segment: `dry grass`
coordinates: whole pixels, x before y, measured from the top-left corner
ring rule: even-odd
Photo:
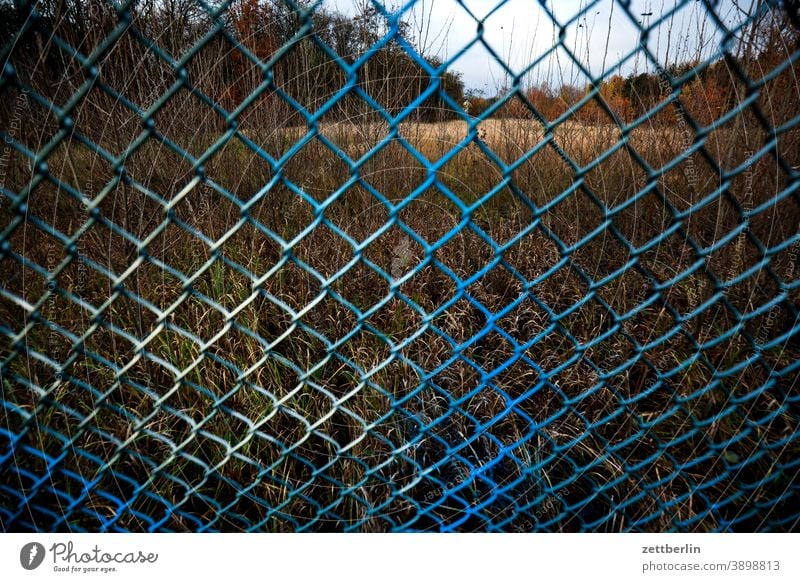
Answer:
[[[3,326],[22,341],[3,345],[3,394],[10,404],[5,428],[53,458],[48,487],[38,487],[32,503],[52,509],[68,501],[49,492],[51,487],[80,500],[70,523],[90,530],[113,518],[113,528],[316,530],[418,528],[494,529],[711,530],[735,522],[735,529],[759,529],[766,515],[777,523],[797,500],[797,441],[798,421],[796,376],[775,374],[796,362],[800,352],[796,337],[754,359],[754,348],[796,327],[797,288],[770,313],[749,320],[741,333],[724,336],[736,323],[731,307],[748,314],[780,292],[773,277],[796,281],[796,243],[715,301],[715,278],[728,282],[760,260],[756,240],[771,248],[797,235],[800,209],[792,196],[753,217],[749,230],[707,257],[707,268],[682,277],[699,258],[687,239],[709,248],[739,223],[732,198],[753,209],[790,184],[768,155],[705,206],[685,218],[682,229],[638,257],[638,263],[590,293],[588,280],[603,281],[632,259],[619,236],[640,247],[673,225],[672,212],[692,208],[719,187],[719,174],[698,154],[674,170],[650,180],[631,152],[658,168],[682,151],[680,129],[641,127],[628,136],[631,150],[621,149],[584,174],[573,194],[556,203],[559,195],[576,183],[575,171],[548,145],[505,174],[474,142],[441,165],[432,184],[424,165],[397,140],[361,160],[387,133],[377,124],[323,126],[322,133],[357,162],[359,181],[325,207],[323,225],[310,204],[278,181],[242,222],[238,206],[204,182],[178,203],[168,224],[161,206],[132,185],[118,185],[98,205],[104,220],[93,222],[80,202],[46,180],[36,184],[0,268],[3,289],[38,309],[0,298]],[[319,203],[328,200],[354,172],[327,147],[314,139],[284,165],[282,175]],[[207,176],[243,203],[275,177],[268,164],[235,139],[205,164]],[[154,143],[146,145],[125,164],[130,178],[165,200],[172,200],[194,176],[188,163]],[[73,143],[48,159],[51,175],[94,198],[115,175],[99,157]],[[587,165],[619,141],[619,130],[568,123],[554,131],[552,142],[580,166]],[[544,137],[533,121],[493,120],[481,124],[483,142],[508,165]],[[398,134],[429,160],[438,160],[465,137],[464,123],[402,124]],[[355,251],[329,224],[360,245],[395,217],[432,246],[465,218],[458,204],[470,207],[469,224],[430,254],[395,223],[363,249],[362,257],[402,284],[394,296],[388,281],[363,260],[349,266]],[[706,149],[728,170],[745,160],[742,127],[711,134]],[[306,131],[292,128],[248,137],[277,158]],[[62,244],[36,227],[36,217],[69,237],[88,224],[76,247],[84,261],[68,260]],[[659,187],[612,215],[614,227],[585,240],[606,218],[598,203],[615,209],[655,182]],[[38,475],[46,469],[42,459],[18,448],[17,467]],[[43,275],[21,265],[20,257],[58,274],[56,292],[48,293]],[[146,255],[102,222],[109,221],[140,241],[150,237]],[[210,138],[183,137],[182,148],[202,153]],[[7,202],[0,210],[0,230],[20,219]],[[3,473],[22,492],[36,487],[19,472]],[[22,189],[31,176],[17,159],[14,188]],[[414,198],[393,215],[369,188],[395,203]],[[796,166],[797,150],[781,142],[777,152]],[[48,530],[53,522],[40,512],[34,524]],[[266,229],[292,247],[288,256]],[[602,336],[604,340],[583,351],[575,348]],[[36,422],[26,422],[19,411],[36,412]],[[137,495],[135,484],[145,482],[150,493]],[[76,475],[94,484],[85,494]],[[506,186],[476,206],[502,180]],[[554,239],[574,249],[566,256]],[[122,511],[116,499],[131,500]]]

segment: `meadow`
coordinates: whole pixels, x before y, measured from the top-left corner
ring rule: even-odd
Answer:
[[[204,164],[205,179],[196,179],[190,162],[150,139],[125,162],[126,178],[120,181],[106,160],[74,139],[48,158],[48,176],[27,172],[23,162],[9,176],[19,190],[32,183],[24,220],[8,239],[13,250],[2,258],[2,287],[28,304],[3,298],[1,310],[19,342],[5,346],[4,398],[22,411],[37,412],[35,423],[25,423],[26,443],[59,461],[48,486],[82,499],[77,527],[146,529],[163,514],[160,526],[176,530],[245,528],[385,531],[396,527],[519,530],[624,530],[632,524],[659,532],[678,524],[705,531],[742,516],[755,503],[792,504],[791,476],[769,479],[776,467],[797,458],[797,442],[782,440],[798,430],[796,410],[784,403],[796,393],[796,375],[785,372],[800,356],[796,337],[768,345],[792,328],[797,289],[762,315],[736,323],[779,293],[776,279],[796,279],[797,243],[739,283],[727,284],[762,259],[756,240],[771,248],[794,236],[800,215],[792,197],[769,204],[790,183],[774,159],[764,155],[721,188],[720,172],[699,153],[661,175],[649,175],[639,159],[658,169],[684,151],[679,128],[642,125],[628,133],[624,148],[618,126],[568,122],[547,133],[532,119],[489,119],[479,125],[479,136],[432,172],[408,148],[436,163],[468,134],[464,121],[401,124],[393,140],[382,123],[341,122],[322,126],[319,133],[355,161],[354,170],[315,136],[283,165],[279,180],[259,151],[280,157],[307,132],[296,126],[242,134],[257,150],[234,137]],[[710,135],[705,147],[723,169],[732,170],[753,156],[740,125]],[[201,132],[182,136],[181,147],[197,156],[219,139]],[[750,209],[765,205],[742,234],[720,243],[742,220],[731,197]],[[72,254],[41,223],[69,237],[81,231]],[[2,230],[21,216],[8,202],[0,210]],[[41,271],[21,266],[21,258],[57,274],[49,287]],[[43,458],[29,455],[16,461],[35,474]],[[11,432],[22,431],[24,417],[12,411],[6,417]],[[538,146],[538,151],[508,172],[486,150],[508,165]],[[84,493],[76,474],[95,485]],[[135,499],[122,512],[114,499]],[[144,483],[150,494],[133,494]]]

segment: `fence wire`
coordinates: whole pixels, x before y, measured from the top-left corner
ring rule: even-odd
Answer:
[[[798,360],[798,211],[797,108],[778,116],[764,108],[797,101],[796,85],[770,85],[797,74],[799,46],[784,43],[777,59],[765,43],[749,60],[738,53],[743,38],[778,13],[787,15],[780,33],[793,30],[792,3],[757,2],[733,25],[722,16],[723,2],[679,1],[657,12],[632,2],[528,3],[554,35],[522,65],[484,38],[484,27],[512,1],[452,3],[476,34],[446,58],[430,58],[408,32],[419,4],[367,4],[372,26],[327,11],[322,2],[190,2],[184,9],[193,32],[177,44],[172,21],[144,18],[166,6],[139,2],[20,2],[4,5],[9,38],[2,53],[3,144],[0,227],[3,424],[0,428],[0,520],[3,530],[74,531],[669,531],[793,530],[800,519]],[[652,42],[683,10],[714,31],[715,47],[684,67],[670,67]],[[577,49],[573,36],[616,9],[611,32],[634,30],[631,52],[606,55],[601,68]],[[570,99],[532,91],[527,76],[557,58],[588,81]],[[463,79],[451,74],[475,50],[508,81],[496,97],[464,92]],[[736,98],[693,110],[691,96],[714,100],[707,73],[723,63]],[[651,101],[612,88],[635,59],[648,73]],[[282,37],[247,31],[246,18],[280,8]],[[393,101],[375,87],[391,76],[390,58],[402,59],[401,86],[417,88]],[[535,129],[509,149],[497,138],[502,124]],[[360,111],[369,113],[361,142],[329,128],[349,126]],[[723,162],[713,143],[737,149],[739,122],[752,141]],[[197,68],[218,66],[221,89],[198,80]],[[619,157],[618,173],[602,188],[595,175]],[[297,61],[308,86],[301,91],[285,71]],[[276,113],[292,121],[282,129],[259,125]],[[186,115],[194,140],[170,130]],[[186,168],[178,179],[158,179],[172,166]],[[328,27],[357,27],[333,38]],[[666,143],[670,154],[649,155]]]

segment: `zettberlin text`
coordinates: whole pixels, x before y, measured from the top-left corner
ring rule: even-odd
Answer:
[[[701,553],[701,548],[692,544],[685,544],[681,546],[663,544],[665,545],[651,546],[642,546],[642,553],[645,554],[649,553],[664,554],[697,554]]]

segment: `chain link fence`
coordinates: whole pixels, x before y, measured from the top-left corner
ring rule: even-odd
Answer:
[[[452,2],[356,2],[338,10],[324,1],[1,1],[3,31],[0,182],[0,365],[3,417],[0,427],[0,523],[5,531],[781,531],[794,530],[800,518],[799,337],[800,164],[797,3],[708,1]]]

